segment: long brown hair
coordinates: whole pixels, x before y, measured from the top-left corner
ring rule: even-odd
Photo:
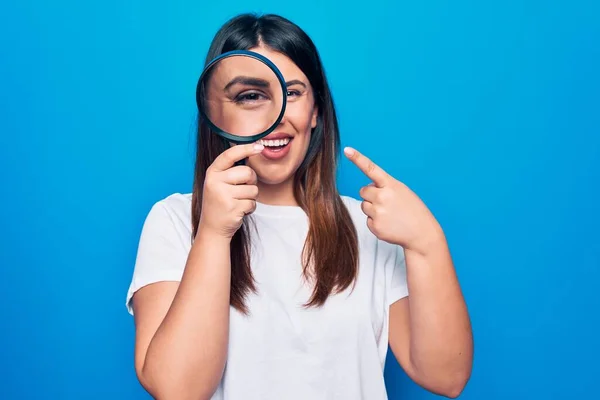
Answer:
[[[335,178],[340,147],[339,129],[333,101],[317,49],[307,34],[289,20],[276,15],[256,16],[252,14],[243,14],[228,21],[217,33],[208,52],[206,62],[227,51],[253,48],[261,44],[286,55],[305,73],[313,89],[318,110],[317,126],[313,129],[307,154],[294,176],[294,195],[300,207],[307,213],[309,220],[309,229],[303,251],[304,276],[315,285],[311,296],[305,306],[322,306],[330,294],[343,291],[355,281],[358,268],[358,245],[357,235],[350,215],[338,193]],[[245,302],[246,295],[256,291],[250,263],[250,231],[247,219],[231,240],[231,305],[243,313],[248,312]],[[197,150],[192,202],[192,215],[193,237],[196,236],[201,212],[203,185],[207,169],[218,155],[226,149],[227,143],[209,130],[203,122],[198,122]]]

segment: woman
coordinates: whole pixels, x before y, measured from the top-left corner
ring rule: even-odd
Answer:
[[[232,49],[250,49],[266,56],[280,69],[286,81],[298,81],[288,87],[288,105],[285,116],[273,134],[256,144],[227,146],[200,122],[193,194],[174,194],[154,204],[144,225],[127,303],[136,323],[135,368],[142,386],[157,399],[387,399],[383,371],[388,344],[400,365],[413,380],[434,393],[456,398],[470,377],[473,350],[469,319],[442,230],[424,204],[405,186],[355,150],[346,148],[346,156],[374,182],[361,190],[362,201],[337,194],[335,176],[340,139],[334,106],[317,50],[308,36],[298,27],[282,17],[241,15],[227,22],[215,36],[206,61]],[[272,158],[276,135],[286,137],[286,156]],[[235,166],[235,161],[247,158],[247,164]]]

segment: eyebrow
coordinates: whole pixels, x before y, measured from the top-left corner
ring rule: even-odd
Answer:
[[[237,76],[228,83],[227,84],[224,89],[227,90],[234,85],[239,84],[254,86],[265,88],[270,86],[268,81],[263,79],[251,77],[241,76]],[[295,85],[300,85],[306,88],[307,86],[303,81],[297,80],[291,80],[286,82],[287,87]]]
[[[237,76],[228,83],[227,84],[224,89],[227,90],[232,86],[236,84],[241,84],[260,87],[269,87],[269,82],[266,80],[258,78],[241,76]]]
[[[299,80],[291,80],[286,82],[286,86],[290,86],[298,84],[299,85],[303,86],[305,88],[308,86],[303,82]]]

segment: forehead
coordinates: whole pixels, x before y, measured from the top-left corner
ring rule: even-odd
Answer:
[[[286,81],[297,79],[302,81],[308,85],[309,83],[307,78],[300,68],[288,57],[284,54],[274,51],[263,46],[260,46],[249,49],[268,58],[280,71]]]

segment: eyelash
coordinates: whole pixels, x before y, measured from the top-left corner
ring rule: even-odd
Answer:
[[[260,97],[266,97],[260,93],[256,92],[244,92],[235,97],[234,101],[238,103],[240,103],[248,101],[255,101],[258,99],[249,99],[246,97],[251,96],[258,96],[260,100]]]
[[[240,103],[248,101],[256,101],[256,99],[248,99],[247,96],[261,96],[265,97],[260,93],[254,92],[246,92],[240,94],[235,98],[235,102]],[[293,96],[300,96],[301,94],[299,91],[295,90],[289,90],[288,89],[287,94],[288,97]]]

